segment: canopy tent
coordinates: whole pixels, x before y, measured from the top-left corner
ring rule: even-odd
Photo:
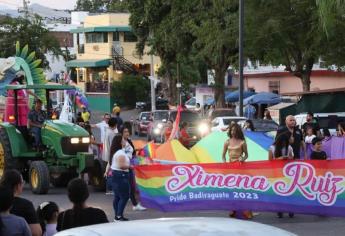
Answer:
[[[225,142],[228,138],[226,132],[213,132],[198,142],[191,150],[197,157],[199,163],[209,163],[222,162],[222,158],[223,146]],[[245,132],[245,136],[248,149],[248,157],[247,161],[251,161],[268,160],[268,150],[270,146],[273,142],[273,138],[263,132],[249,132]]]
[[[234,92],[228,93],[225,97],[225,101],[228,102],[238,102],[239,100],[239,90],[235,90],[237,91],[232,91]],[[255,92],[251,91],[243,91],[243,98],[246,98],[256,94]]]
[[[261,92],[246,98],[243,102],[244,105],[253,104],[277,104],[281,102],[281,97],[278,95],[274,93],[265,92]]]

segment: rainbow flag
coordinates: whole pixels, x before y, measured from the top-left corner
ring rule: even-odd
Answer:
[[[240,163],[194,164],[157,165],[136,166],[136,179],[141,198],[142,204],[146,207],[164,211],[223,210],[245,210],[283,212],[289,212],[330,216],[345,216],[345,160],[337,160],[333,161],[263,161]]]
[[[156,149],[158,148],[159,144],[155,144],[154,142],[150,142],[148,143],[139,151],[139,155],[142,156],[146,157],[153,158],[155,157]]]

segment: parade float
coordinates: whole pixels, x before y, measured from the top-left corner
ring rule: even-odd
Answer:
[[[18,42],[16,48],[16,56],[11,58],[4,59],[0,59],[0,93],[5,96],[5,104],[3,120],[6,122],[0,123],[0,178],[7,169],[17,169],[22,173],[25,180],[29,182],[33,193],[40,194],[44,194],[48,192],[51,183],[55,186],[66,186],[69,180],[77,176],[82,172],[90,171],[90,177],[95,180],[96,185],[101,183],[98,179],[103,179],[102,175],[94,177],[97,171],[93,169],[94,163],[93,155],[88,153],[88,149],[90,141],[89,133],[81,127],[73,123],[59,120],[54,120],[50,112],[51,104],[50,95],[55,91],[68,91],[64,94],[76,95],[76,88],[70,85],[52,84],[46,82],[43,72],[43,69],[39,67],[41,60],[35,60],[35,52],[28,53],[28,45],[21,49]],[[33,101],[33,97],[29,97],[29,91],[35,94],[35,98],[40,98],[47,109],[48,119],[44,121],[43,125],[41,129],[42,149],[38,149],[33,146],[34,138],[27,126],[27,122],[22,121],[27,117],[20,114],[25,106],[31,107]],[[19,71],[23,72],[25,80],[18,84],[16,80]],[[69,100],[76,102],[76,96],[70,96],[74,98]],[[11,92],[14,97],[8,97]]]

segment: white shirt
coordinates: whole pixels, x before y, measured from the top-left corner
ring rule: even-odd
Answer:
[[[124,156],[126,159],[126,163],[128,167],[130,164],[130,160],[129,158],[123,149],[121,149],[117,151],[113,156],[111,168],[112,170],[127,171],[129,170],[124,170],[119,167],[119,162],[118,164],[119,158],[120,156]]]
[[[132,159],[133,155],[133,151],[134,151],[133,147],[130,145],[128,141],[126,141],[125,147],[123,149],[128,157],[130,158],[128,159]]]
[[[56,228],[57,224],[47,224],[46,226],[46,230],[43,235],[44,236],[52,236],[57,233],[57,232]]]
[[[102,160],[106,162],[110,161],[109,160],[110,152],[112,141],[115,136],[118,132],[118,130],[116,129],[112,129],[109,127],[107,127],[105,133],[105,135],[103,143],[103,147]]]
[[[106,130],[109,127],[108,124],[104,121],[101,122],[96,124],[96,127],[98,127],[100,131],[100,136],[101,140],[99,141],[104,142]]]
[[[306,136],[305,139],[305,143],[312,143],[312,141],[316,136],[317,135],[312,135],[310,136]]]
[[[287,152],[285,147],[282,148],[282,156],[285,156],[294,157],[293,149],[289,144],[288,149],[288,150]],[[269,149],[272,152],[273,158],[279,158],[275,156],[275,145],[271,145]]]

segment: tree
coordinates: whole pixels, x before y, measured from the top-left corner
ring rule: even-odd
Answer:
[[[247,1],[246,22],[246,40],[245,45],[246,55],[253,60],[258,60],[262,63],[277,65],[281,64],[286,66],[286,70],[301,80],[303,87],[303,91],[310,91],[310,77],[314,63],[318,62],[319,58],[327,49],[327,38],[319,23],[319,13],[315,0],[294,1],[288,0],[282,0],[278,1],[272,0],[258,0],[256,1]]]
[[[124,75],[122,79],[119,81],[114,81],[112,87],[112,92],[115,96],[116,102],[121,105],[134,107],[136,102],[139,101],[146,101],[149,96],[148,92],[150,87],[150,84],[148,80],[143,78],[139,76],[129,75]]]
[[[127,1],[129,0],[78,0],[75,7],[75,10],[83,11],[98,12],[128,12],[127,7]]]
[[[226,72],[229,66],[237,64],[238,48],[238,1],[234,0],[221,0],[197,1],[197,0],[192,3],[188,13],[191,17],[192,20],[186,23],[190,28],[195,39],[193,46],[197,52],[197,56],[203,59],[209,68],[215,70],[215,101],[217,107],[224,107],[224,80]]]
[[[33,19],[15,18],[6,17],[0,20],[0,57],[9,57],[14,56],[16,51],[15,46],[16,42],[19,41],[21,45],[28,45],[30,50],[35,52],[36,58],[42,60],[41,67],[48,69],[49,67],[49,63],[44,55],[48,51],[52,53],[58,60],[58,55],[62,55],[58,40],[53,36],[49,34],[49,30],[45,26],[41,18],[36,15]]]

